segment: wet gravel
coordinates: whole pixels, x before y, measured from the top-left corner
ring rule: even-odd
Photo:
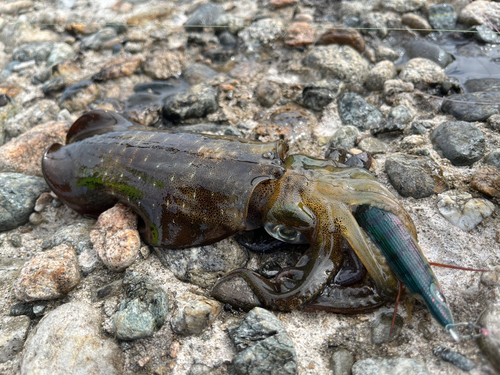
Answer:
[[[172,374],[279,373],[287,374],[378,373],[450,374],[463,369],[472,374],[494,373],[499,370],[500,354],[497,331],[500,284],[497,277],[484,284],[477,273],[434,268],[457,322],[478,321],[491,335],[456,343],[433,321],[424,306],[410,299],[411,313],[401,304],[394,335],[388,338],[388,325],[394,305],[389,304],[372,313],[348,316],[298,310],[286,314],[257,309],[247,313],[240,309],[257,304],[244,282],[218,290],[233,306],[219,303],[208,294],[218,278],[235,268],[245,267],[271,276],[296,263],[303,250],[289,248],[269,253],[250,252],[232,238],[213,245],[185,250],[152,249],[140,241],[135,225],[125,228],[127,235],[112,237],[113,231],[75,213],[47,191],[40,165],[44,150],[54,142],[63,143],[70,124],[84,112],[95,109],[111,109],[144,126],[238,136],[259,141],[286,140],[292,152],[323,158],[327,150],[345,148],[354,156],[366,150],[373,154],[370,171],[401,201],[416,224],[420,245],[430,261],[476,268],[493,268],[500,262],[500,111],[500,73],[498,69],[500,2],[455,0],[439,4],[429,0],[344,1],[308,0],[214,1],[210,2],[143,0],[75,0],[45,1],[17,0],[0,3],[0,327],[0,373],[9,374],[41,372],[54,374],[83,371],[86,362],[70,354],[77,351],[93,359],[93,370],[102,373]],[[99,232],[99,239],[91,240],[91,231]],[[124,260],[120,245],[129,249]],[[48,365],[43,358],[59,358]],[[112,215],[108,228],[118,219]]]

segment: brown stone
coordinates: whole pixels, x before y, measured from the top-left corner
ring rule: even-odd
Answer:
[[[489,196],[493,197],[500,198],[500,171],[497,167],[493,166],[485,166],[477,172],[472,181],[471,186],[476,190]]]
[[[35,127],[0,147],[0,172],[13,172],[31,175],[42,176],[41,165],[42,156],[47,148],[54,143],[64,143],[67,131],[69,130],[70,124],[63,121],[52,121]]]
[[[331,44],[348,45],[354,48],[359,52],[363,52],[365,49],[365,41],[362,35],[356,30],[352,29],[339,28],[337,29],[330,29],[325,32],[319,39],[316,44],[319,45],[327,45]]]
[[[309,23],[305,22],[294,22],[287,28],[284,40],[284,42],[287,46],[294,47],[303,47],[312,44],[314,40],[315,31]]]
[[[37,254],[29,261],[23,267],[20,274],[13,287],[14,294],[17,299],[27,302],[38,300],[45,300],[61,298],[76,286],[80,280],[80,272],[75,252],[73,248],[65,244],[63,244],[53,249]]]
[[[299,1],[297,0],[271,0],[270,3],[274,8],[282,8],[288,6],[294,5]]]
[[[414,29],[423,35],[427,35],[433,31],[432,27],[426,19],[418,15],[411,13],[407,13],[403,15],[401,20],[402,24],[406,25],[413,29]]]
[[[179,76],[183,67],[184,63],[184,58],[182,54],[178,51],[161,51],[147,57],[143,65],[144,72],[149,76],[155,79],[165,79],[169,78],[173,76]]]
[[[132,26],[138,26],[147,24],[149,21],[165,17],[171,14],[172,8],[166,5],[161,5],[163,6],[157,8],[146,11],[127,18],[126,23]]]
[[[101,71],[94,75],[93,79],[97,81],[102,81],[119,78],[121,77],[130,76],[135,73],[140,66],[142,62],[142,57],[135,55],[127,57],[112,60],[107,63],[101,70]]]
[[[234,78],[246,83],[251,81],[257,74],[263,70],[263,66],[261,64],[254,62],[245,62],[247,63],[242,63],[237,66],[229,71],[229,75]]]
[[[12,83],[9,83],[8,82],[0,84],[0,94],[5,94],[12,97],[16,97],[20,93],[22,89],[19,86]]]
[[[86,26],[87,25],[83,23],[81,24],[72,23],[74,24],[70,24],[66,25],[66,31],[76,34],[83,34]]]

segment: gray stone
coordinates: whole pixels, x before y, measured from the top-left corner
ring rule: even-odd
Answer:
[[[402,13],[412,12],[421,8],[425,4],[425,0],[387,0],[382,3],[383,7],[392,11]]]
[[[164,324],[166,316],[168,313],[168,298],[165,292],[150,278],[143,274],[135,272],[130,272],[125,277],[123,281],[123,286],[126,294],[126,298],[120,305],[117,312],[113,318],[116,336],[120,339],[125,340],[133,340],[150,336]]]
[[[65,90],[62,95],[58,102],[59,106],[63,109],[67,109],[68,111],[73,112],[83,110],[87,108],[89,104],[90,104],[97,100],[100,94],[99,88],[94,82],[90,81],[83,81],[72,85]]]
[[[255,90],[255,94],[256,98],[263,107],[269,108],[279,99],[281,95],[281,91],[279,86],[277,83],[270,81],[264,79],[259,82]]]
[[[404,131],[406,127],[404,123],[402,123],[389,119],[391,120],[383,120],[372,126],[370,130],[371,134],[375,135],[387,133],[400,133]]]
[[[408,123],[413,117],[413,116],[410,110],[406,106],[402,105],[399,105],[393,108],[392,108],[388,116],[388,120],[392,120],[399,123],[404,124]]]
[[[383,154],[387,152],[388,146],[382,141],[376,138],[372,137],[367,137],[369,138],[365,138],[359,142],[358,147],[363,151],[365,151],[371,153],[372,155],[377,154]]]
[[[342,149],[349,150],[354,147],[357,138],[360,134],[357,128],[353,126],[347,125],[348,126],[343,126],[336,131],[333,136],[330,144],[329,148],[334,149]]]
[[[333,78],[341,80],[347,85],[364,84],[368,75],[369,69],[369,63],[354,49],[347,45],[341,45],[334,44],[326,46],[319,46],[312,49],[305,57],[302,62],[305,66],[316,69],[326,78]]]
[[[176,299],[176,310],[172,316],[171,321],[171,326],[174,332],[183,335],[199,335],[213,322],[222,309],[222,304],[214,300],[188,293]]]
[[[237,353],[233,360],[235,374],[242,375],[258,374],[265,375],[289,375],[298,373],[297,366],[297,359],[293,343],[281,322],[269,311],[259,308],[255,308],[247,314],[240,325],[228,328],[228,333],[236,348]]]
[[[193,63],[195,64],[190,65],[182,70],[182,76],[187,83],[193,84],[197,84],[202,82],[212,77],[218,73],[206,65],[197,63]]]
[[[246,311],[248,311],[256,307],[263,307],[260,301],[248,284],[242,277],[236,275],[231,277],[224,277],[217,282],[212,289],[211,296],[222,302]]]
[[[162,109],[164,118],[175,122],[191,118],[199,118],[214,112],[218,109],[217,92],[212,86],[204,84],[199,84],[189,88],[189,89],[184,92],[179,93],[167,99]]]
[[[468,93],[477,92],[500,92],[500,78],[478,78],[474,79],[469,79],[464,83],[464,87]]]
[[[26,108],[8,121],[7,122],[5,127],[7,139],[11,139],[16,137],[29,130],[37,125],[55,120],[60,109],[56,102],[49,100],[42,100],[30,107]]]
[[[346,93],[339,102],[339,114],[343,125],[351,125],[356,127],[361,130],[367,130],[383,121],[383,115],[378,109],[364,100],[360,95],[353,93]]]
[[[334,353],[330,359],[330,368],[332,371],[332,375],[351,375],[352,371],[351,370],[354,363],[354,358],[353,354],[346,349],[340,348]]]
[[[74,56],[75,54],[72,47],[69,45],[65,43],[55,43],[47,59],[47,64],[51,65],[65,60],[70,58]]]
[[[402,317],[397,314],[391,336],[390,334],[393,316],[393,314],[385,312],[378,315],[371,325],[371,343],[378,345],[395,340],[401,333],[404,321]]]
[[[485,163],[497,167],[500,171],[500,148],[497,148],[488,154],[488,155],[485,159]]]
[[[59,228],[48,241],[47,246],[52,247],[58,246],[62,244],[66,244],[74,248],[77,254],[84,252],[87,248],[92,248],[92,244],[90,240],[90,232],[94,226],[94,220],[89,219],[87,220],[83,219],[83,220],[74,222],[66,226]]]
[[[49,190],[43,178],[15,173],[0,173],[0,232],[15,228],[27,222],[31,213],[33,212],[36,200],[42,193]]]
[[[474,198],[469,193],[460,193],[451,191],[438,195],[438,211],[450,222],[464,231],[470,231],[486,218],[492,215],[495,209],[495,205],[486,199]]]
[[[482,353],[490,362],[497,371],[500,371],[500,332],[498,328],[500,325],[500,306],[496,304],[492,304],[484,311],[482,313],[477,322],[477,324],[484,328],[489,333],[486,335],[482,335],[476,339],[476,341]]]
[[[429,9],[429,22],[434,29],[443,30],[454,30],[457,19],[457,15],[452,5],[450,4],[438,4],[432,5]]]
[[[96,33],[82,39],[82,48],[86,49],[99,50],[103,48],[103,47],[107,47],[111,48],[114,43],[115,39],[118,43],[117,33],[115,29],[111,28],[104,28],[104,29]]]
[[[431,86],[435,86],[441,84],[446,80],[446,76],[442,68],[436,63],[425,58],[413,58],[404,65],[399,75],[399,78],[404,81],[412,83],[418,88],[425,89]]]
[[[266,18],[255,21],[243,30],[239,32],[238,36],[243,43],[243,47],[249,50],[254,51],[266,46],[270,45],[277,41],[282,36],[285,25],[280,19],[274,18]]]
[[[447,188],[447,185],[443,178],[443,174],[441,168],[430,159],[424,156],[421,157],[399,154],[388,156],[385,163],[385,169],[391,183],[402,197],[424,198],[433,194],[441,192]]]
[[[450,114],[458,120],[473,122],[476,121],[485,121],[491,116],[500,113],[500,92],[473,92],[475,93],[457,94],[451,95],[444,99],[441,108],[443,112]]]
[[[433,354],[450,363],[462,370],[468,372],[472,370],[475,366],[475,363],[461,354],[451,350],[442,346],[438,346],[433,350]]]
[[[230,14],[223,14],[217,18],[213,24],[215,26],[214,30],[217,34],[221,30],[225,30],[221,34],[227,32],[231,34],[231,35],[235,35],[245,28],[245,19],[236,15]],[[220,39],[220,34],[219,36]]]
[[[452,62],[453,60],[452,56],[446,52],[443,48],[431,42],[422,40],[412,40],[407,42],[405,46],[407,55],[410,59],[415,58],[425,58],[430,60],[438,64],[441,68],[445,68],[448,64]]]
[[[359,21],[363,34],[369,35],[375,38],[383,39],[387,36],[388,32],[387,21],[386,17],[383,13],[375,12],[370,12],[368,13],[361,14]]]
[[[305,106],[316,111],[322,111],[327,105],[338,97],[342,93],[344,89],[344,85],[341,81],[334,79],[326,79],[314,83],[308,84],[305,86],[302,92],[302,101]]]
[[[0,316],[0,363],[2,363],[11,360],[22,348],[26,339],[29,327],[30,327],[30,318],[24,314],[20,316]]]
[[[189,18],[184,25],[186,31],[196,31],[201,32],[205,26],[210,26],[214,25],[215,21],[224,14],[224,10],[218,5],[211,3],[207,3],[198,7]]]
[[[100,312],[87,303],[81,302],[71,302],[60,306],[45,316],[35,328],[26,342],[20,367],[20,375],[36,374],[43,375],[90,374],[122,374],[123,358],[122,350],[113,340],[104,337],[101,331],[102,318]]]
[[[354,364],[352,370],[352,375],[399,375],[403,374],[408,375],[428,375],[429,373],[424,363],[413,359],[405,358],[384,358],[375,357],[359,361]]]
[[[24,44],[15,49],[13,52],[12,60],[17,60],[23,62],[34,60],[38,62],[42,62],[46,61],[50,55],[54,45],[53,43],[45,42],[38,42],[40,43]]]
[[[482,131],[475,126],[467,122],[459,121],[449,121],[440,125],[433,130],[430,137],[434,147],[441,156],[450,160],[453,165],[458,166],[472,165],[473,163],[482,158],[485,152],[485,139]]]
[[[385,81],[395,78],[397,76],[397,72],[394,63],[390,61],[385,60],[378,63],[371,69],[367,77],[366,83],[366,87],[371,91],[375,91],[382,90],[384,86]]]
[[[500,41],[500,37],[494,28],[489,24],[484,24],[482,25],[476,26],[474,27],[477,32],[476,37],[480,42],[487,43],[495,44],[499,42]]]

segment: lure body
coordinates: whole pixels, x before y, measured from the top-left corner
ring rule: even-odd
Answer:
[[[269,234],[282,241],[293,243],[308,243],[309,247],[295,266],[281,273],[272,281],[250,270],[242,269],[232,271],[215,285],[213,295],[221,297],[220,289],[231,277],[239,277],[245,280],[262,305],[277,310],[286,311],[304,305],[347,313],[357,313],[372,310],[395,296],[398,286],[394,274],[417,295],[424,293],[424,287],[415,279],[437,282],[429,267],[424,267],[404,278],[399,271],[399,258],[408,258],[407,253],[427,264],[416,242],[416,232],[411,218],[387,189],[377,182],[369,172],[359,168],[341,168],[332,160],[315,159],[304,155],[287,155],[287,146],[284,142],[264,143],[229,137],[163,131],[137,126],[112,111],[95,110],[85,114],[77,120],[68,133],[65,147],[55,143],[45,153],[42,166],[46,181],[63,202],[81,214],[95,216],[118,202],[129,204],[145,223],[142,232],[145,241],[153,246],[177,249],[210,244],[241,231],[264,227]],[[373,286],[337,285],[333,278],[341,271],[346,244],[355,251],[373,281]],[[383,223],[369,222],[361,214],[356,217],[352,212],[356,207],[365,205],[392,214]],[[377,240],[371,241],[372,229],[383,230],[382,241],[390,242],[392,254]],[[391,233],[391,226],[399,229]],[[442,325],[448,320],[438,320]]]

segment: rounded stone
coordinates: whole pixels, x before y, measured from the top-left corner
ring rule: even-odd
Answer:
[[[485,121],[490,117],[500,113],[500,92],[492,92],[484,91],[462,94],[457,94],[451,95],[444,99],[440,109],[444,112],[450,114],[458,120],[473,122],[476,121]]]
[[[410,59],[417,58],[424,58],[432,61],[439,65],[441,68],[445,68],[447,65],[453,61],[452,57],[448,52],[438,45],[428,41],[420,40],[411,40],[405,44],[406,54]]]
[[[457,15],[454,8],[451,4],[437,4],[429,7],[429,22],[434,29],[443,30],[454,30],[457,19]]]
[[[390,61],[385,60],[378,63],[372,68],[368,74],[366,82],[366,87],[371,91],[375,91],[382,90],[386,81],[394,78],[397,76],[397,72],[394,63]]]
[[[489,153],[485,159],[485,163],[496,167],[500,170],[500,148],[498,148]]]
[[[482,158],[485,152],[485,139],[482,131],[475,126],[467,122],[459,121],[449,121],[440,125],[432,132],[430,137],[434,147],[438,153],[442,156],[450,160],[453,165],[458,166],[462,166],[471,165],[478,160]]]
[[[333,136],[330,144],[329,148],[336,149],[343,149],[348,150],[354,147],[357,138],[360,134],[359,130],[355,126],[346,125],[348,126],[343,126],[336,131]]]
[[[341,81],[334,79],[327,79],[308,84],[305,86],[302,92],[302,100],[305,107],[316,111],[321,111],[341,94],[345,86]]]
[[[413,58],[406,63],[400,73],[399,78],[404,81],[409,82],[420,88],[424,88],[435,85],[442,84],[446,78],[446,76],[442,68],[436,63],[430,60],[423,58]]]
[[[391,109],[391,110],[388,116],[388,119],[399,123],[404,124],[408,123],[413,117],[413,116],[409,108],[403,105],[399,105]]]
[[[477,338],[476,341],[483,355],[486,356],[495,369],[500,372],[500,332],[497,330],[500,325],[500,307],[497,305],[490,305],[481,315],[476,323],[488,332],[488,334],[484,334]]]
[[[346,93],[339,102],[339,114],[343,125],[351,125],[356,127],[361,130],[367,130],[378,124],[384,119],[382,113],[375,107],[364,100],[360,95],[353,93]]]
[[[267,108],[270,107],[280,98],[281,94],[280,88],[278,84],[274,82],[266,80],[261,80],[258,84],[255,90],[255,94],[257,99],[262,106]]]

